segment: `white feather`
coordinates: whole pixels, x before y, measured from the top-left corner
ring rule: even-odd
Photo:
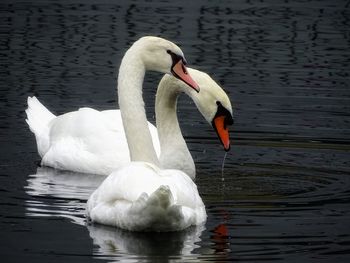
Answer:
[[[26,121],[31,131],[35,134],[36,138],[38,152],[41,157],[46,153],[50,146],[49,132],[50,130],[49,125],[52,120],[57,117],[47,109],[38,101],[36,97],[28,97],[27,101],[28,107],[25,112],[26,112],[27,117]]]

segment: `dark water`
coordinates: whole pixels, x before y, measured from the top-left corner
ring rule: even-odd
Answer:
[[[219,1],[130,1],[5,1],[0,2],[0,248],[1,262],[98,262],[102,261],[143,262],[206,262],[244,261],[253,262],[349,262],[350,255],[350,1]],[[192,66],[207,72],[226,89],[234,105],[235,124],[232,130],[232,148],[227,157],[222,182],[221,177],[221,165],[224,153],[211,128],[195,109],[192,102],[184,96],[179,103],[179,114],[183,131],[197,166],[197,185],[207,208],[208,218],[206,225],[178,233],[162,234],[131,233],[107,227],[85,225],[84,209],[86,200],[102,178],[65,173],[37,167],[38,157],[34,138],[24,122],[27,95],[35,95],[54,112],[59,114],[85,106],[92,106],[98,109],[110,109],[115,107],[116,70],[127,47],[140,36],[148,34],[162,36],[180,44]],[[155,88],[161,76],[151,72],[145,80],[145,97],[149,119],[153,121],[153,107]]]

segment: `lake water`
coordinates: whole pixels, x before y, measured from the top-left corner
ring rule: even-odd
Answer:
[[[1,262],[216,262],[246,261],[257,262],[350,262],[350,1],[248,1],[113,1],[109,0],[15,1],[2,0],[0,4],[0,248]],[[158,35],[178,43],[182,48],[190,65],[207,72],[225,88],[233,102],[235,123],[231,130],[232,147],[226,159],[222,180],[221,168],[224,152],[213,130],[205,121],[188,98],[182,96],[178,105],[182,129],[197,166],[197,184],[208,213],[206,225],[176,233],[156,234],[128,232],[113,228],[87,225],[84,213],[86,199],[104,178],[65,173],[38,166],[40,159],[36,151],[35,139],[24,121],[27,95],[35,95],[54,113],[59,114],[85,106],[112,110],[116,105],[116,71],[125,50],[142,35]],[[149,119],[154,122],[153,105],[156,85],[162,76],[157,73],[151,73],[146,76],[144,93]]]

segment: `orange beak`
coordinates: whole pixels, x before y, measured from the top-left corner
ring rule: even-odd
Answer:
[[[200,91],[199,85],[196,83],[188,73],[186,68],[182,60],[180,59],[172,68],[172,74],[177,78],[181,80],[198,92]]]
[[[229,132],[227,127],[225,123],[225,116],[220,115],[216,117],[215,117],[213,121],[213,125],[217,133],[220,140],[224,147],[225,151],[229,151],[230,149],[230,145]]]

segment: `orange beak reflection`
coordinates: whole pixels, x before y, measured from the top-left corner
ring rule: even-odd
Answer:
[[[225,120],[226,116],[218,115],[220,116],[215,117],[213,121],[213,124],[214,128],[216,131],[220,140],[224,147],[225,151],[229,151],[230,149],[230,145],[229,132],[228,128],[225,123]]]
[[[192,88],[198,92],[200,91],[199,85],[196,83],[188,73],[186,68],[182,60],[180,59],[172,68],[172,72],[175,77],[183,81]]]

